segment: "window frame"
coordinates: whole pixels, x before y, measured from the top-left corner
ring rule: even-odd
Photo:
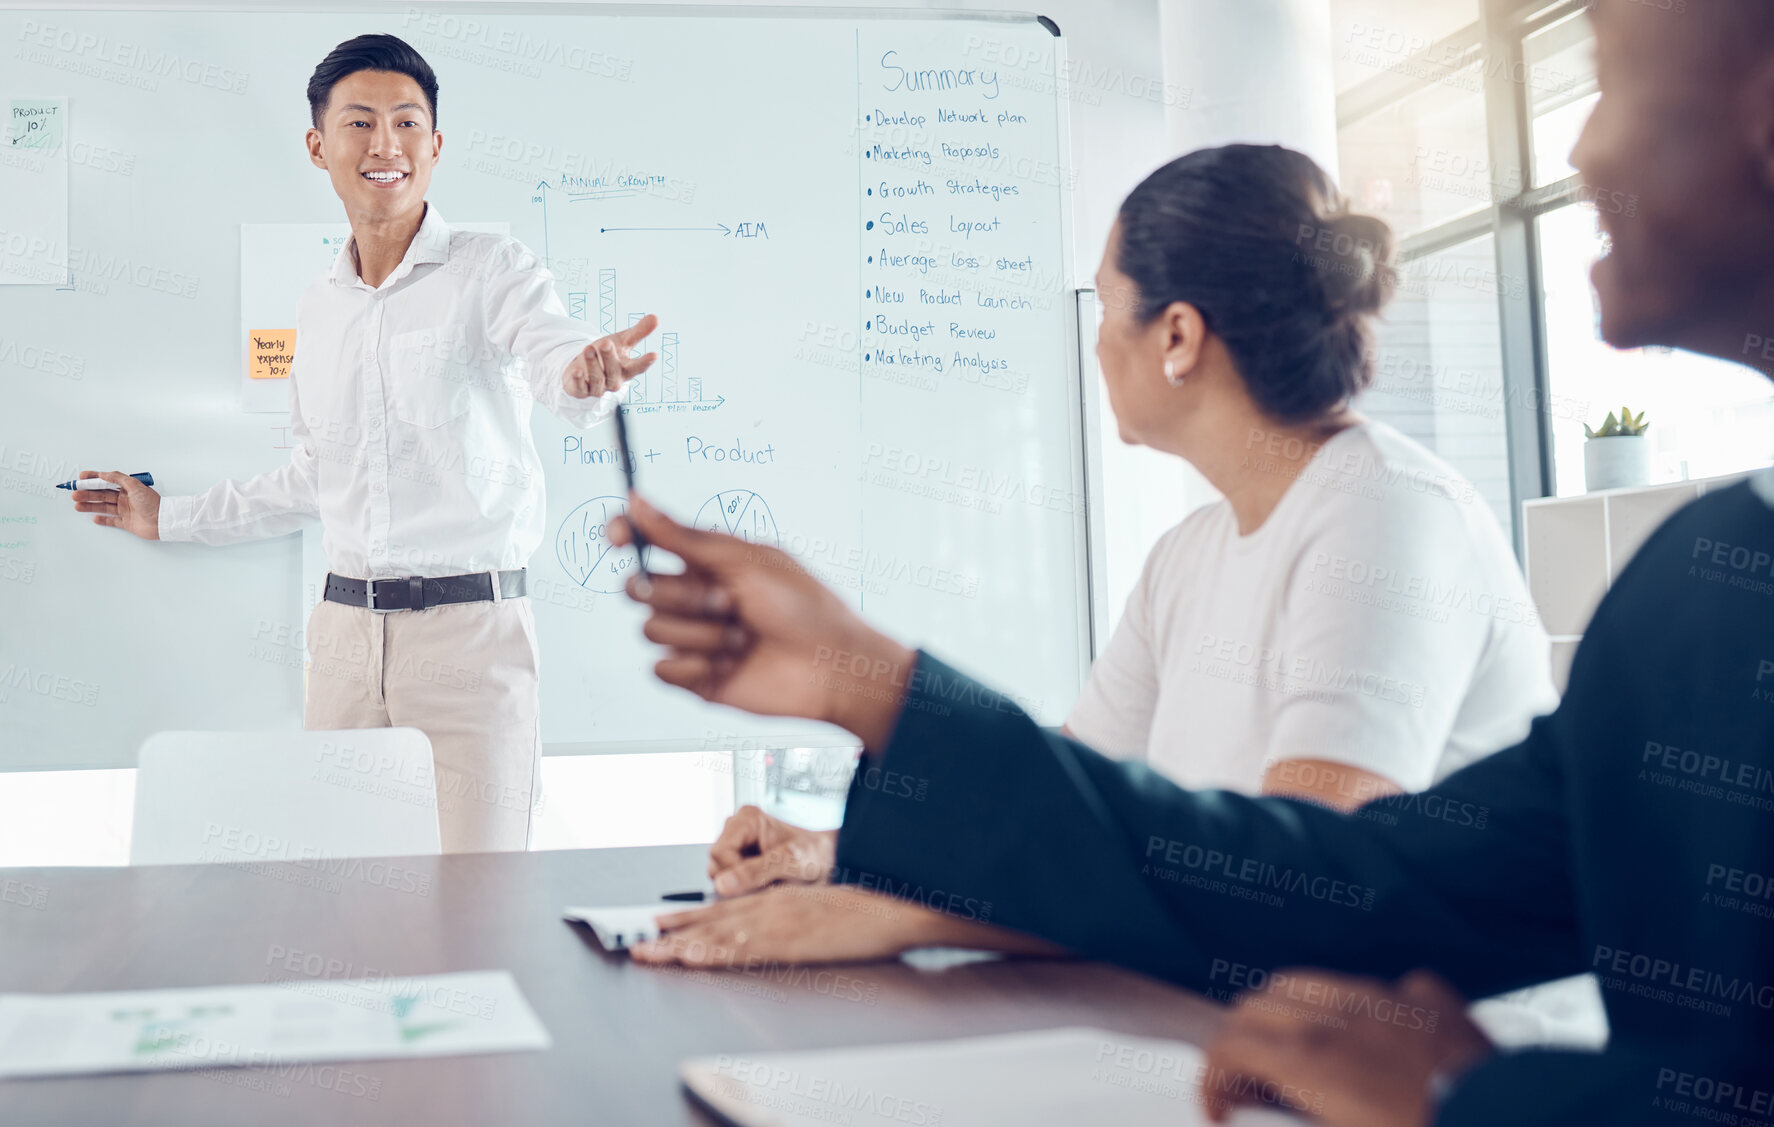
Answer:
[[[1493,237],[1498,278],[1522,278],[1523,286],[1497,286],[1504,407],[1514,546],[1519,559],[1523,550],[1522,502],[1555,495],[1553,434],[1544,404],[1551,400],[1548,340],[1541,302],[1540,249],[1536,221],[1543,214],[1581,202],[1581,184],[1575,174],[1550,185],[1532,186],[1532,99],[1528,83],[1511,80],[1524,64],[1527,39],[1551,25],[1588,9],[1587,0],[1480,0],[1480,19],[1430,45],[1423,54],[1437,61],[1436,70],[1452,73],[1480,60],[1490,166],[1520,170],[1523,189],[1506,199],[1493,196],[1490,207],[1446,220],[1401,239],[1399,255],[1402,265],[1488,235]],[[1402,68],[1366,79],[1337,96],[1336,117],[1339,132],[1434,86],[1442,74],[1406,75]]]

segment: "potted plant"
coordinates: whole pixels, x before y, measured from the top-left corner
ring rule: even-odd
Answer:
[[[1585,423],[1586,443],[1584,449],[1586,491],[1594,491],[1644,485],[1650,482],[1650,446],[1645,434],[1648,425],[1642,411],[1636,415],[1624,406],[1617,417],[1613,412],[1608,415],[1600,429],[1592,429]]]

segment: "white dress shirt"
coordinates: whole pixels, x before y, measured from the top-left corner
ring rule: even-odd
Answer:
[[[593,339],[583,323],[569,317],[554,290],[552,275],[523,244],[507,236],[451,230],[431,204],[399,267],[378,287],[370,287],[357,273],[354,239],[338,256],[333,270],[309,286],[300,303],[290,389],[294,446],[288,465],[243,481],[226,480],[200,495],[163,497],[159,518],[160,538],[224,544],[288,533],[318,516],[324,527],[324,548],[330,570],[349,577],[433,576],[524,567],[546,533],[544,481],[530,426],[533,400],[580,427],[599,423],[613,410],[614,394],[578,399],[568,395],[560,382],[565,366]]]

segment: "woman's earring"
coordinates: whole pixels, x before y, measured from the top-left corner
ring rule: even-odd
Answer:
[[[1184,377],[1176,372],[1176,367],[1174,361],[1165,361],[1163,368],[1164,378],[1173,387],[1181,387],[1184,381]]]

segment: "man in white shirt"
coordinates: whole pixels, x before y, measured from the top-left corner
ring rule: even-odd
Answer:
[[[293,453],[288,465],[242,482],[225,481],[197,496],[166,497],[120,473],[98,473],[120,491],[75,491],[76,510],[145,538],[223,544],[288,533],[318,516],[331,574],[306,632],[310,659],[304,722],[310,730],[409,725],[425,731],[433,744],[442,842],[445,851],[520,850],[528,844],[539,752],[537,647],[522,569],[544,538],[545,490],[529,424],[533,400],[581,427],[601,422],[613,409],[615,391],[655,360],[629,353],[658,323],[650,316],[624,332],[593,341],[564,311],[547,270],[527,248],[511,238],[451,230],[425,197],[443,140],[436,127],[436,78],[419,53],[393,35],[365,35],[341,44],[318,66],[307,88],[314,125],[305,135],[311,162],[328,173],[354,233],[331,272],[312,284],[301,299],[291,386]]]

